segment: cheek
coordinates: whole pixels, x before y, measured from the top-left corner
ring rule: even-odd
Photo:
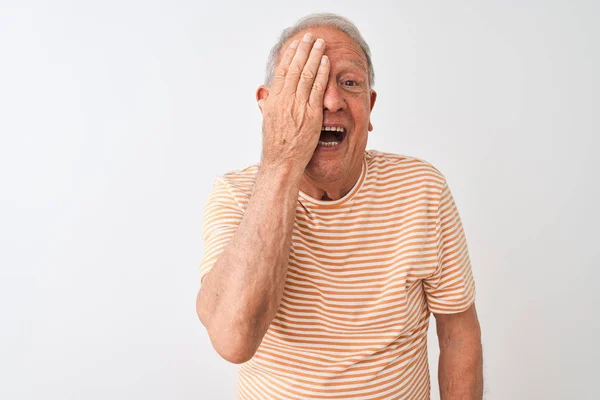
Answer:
[[[367,125],[369,120],[370,110],[370,102],[368,98],[361,97],[360,99],[354,99],[350,108],[352,111],[352,115],[356,125],[359,126],[364,125],[366,120]]]
[[[350,148],[357,150],[365,146],[367,142],[368,136],[368,129],[364,129],[357,124],[355,128],[358,128],[350,138],[349,143]],[[368,126],[368,120],[367,123]]]

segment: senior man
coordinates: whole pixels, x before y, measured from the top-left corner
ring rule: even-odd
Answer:
[[[474,303],[475,289],[466,241],[457,208],[443,174],[427,162],[414,157],[366,150],[368,132],[374,129],[369,118],[377,97],[372,85],[374,76],[369,48],[352,22],[333,14],[312,14],[284,31],[270,55],[266,82],[255,93],[263,118],[263,141],[261,163],[217,178],[206,207],[204,225],[205,254],[201,266],[201,287],[197,299],[197,312],[216,351],[226,360],[239,364],[237,388],[240,399],[428,399],[430,395],[427,340],[430,312],[435,315],[440,348],[439,375],[441,399],[482,399],[482,355],[479,325]]]

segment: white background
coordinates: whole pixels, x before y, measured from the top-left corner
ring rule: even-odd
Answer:
[[[266,57],[281,30],[310,12],[336,11],[357,23],[372,50],[378,96],[368,148],[421,157],[445,173],[461,213],[477,284],[477,306],[483,331],[485,399],[600,399],[599,374],[599,189],[599,31],[600,3],[596,1],[328,1],[224,3],[200,1],[1,1],[0,16],[0,399],[232,399],[237,366],[221,359],[212,348],[206,332],[194,314],[202,253],[201,217],[215,175],[257,162],[260,155],[260,114],[253,95],[263,79]],[[432,317],[430,336],[432,398],[438,398],[436,323]]]

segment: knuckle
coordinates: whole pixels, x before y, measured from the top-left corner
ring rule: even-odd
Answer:
[[[301,43],[296,50],[296,53],[302,55],[303,57],[307,55],[309,53],[312,46],[310,43],[305,42],[301,42]]]
[[[316,76],[316,75],[313,70],[308,69],[304,69],[302,72],[301,78],[303,79],[310,80],[314,80]]]
[[[322,82],[316,81],[313,86],[313,90],[316,92],[324,92],[325,88],[325,84],[324,86]]]
[[[285,77],[288,71],[288,69],[287,68],[283,66],[280,66],[276,68],[274,77]]]
[[[300,74],[302,73],[302,69],[297,65],[293,65],[289,67],[288,72],[289,74],[293,74],[295,75]]]

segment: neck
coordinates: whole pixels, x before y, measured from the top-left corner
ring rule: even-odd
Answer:
[[[305,171],[300,184],[300,188],[303,192],[316,199],[321,200],[339,200],[351,191],[358,181],[361,174],[363,160],[351,169],[348,174],[339,179],[328,182],[316,179]]]

